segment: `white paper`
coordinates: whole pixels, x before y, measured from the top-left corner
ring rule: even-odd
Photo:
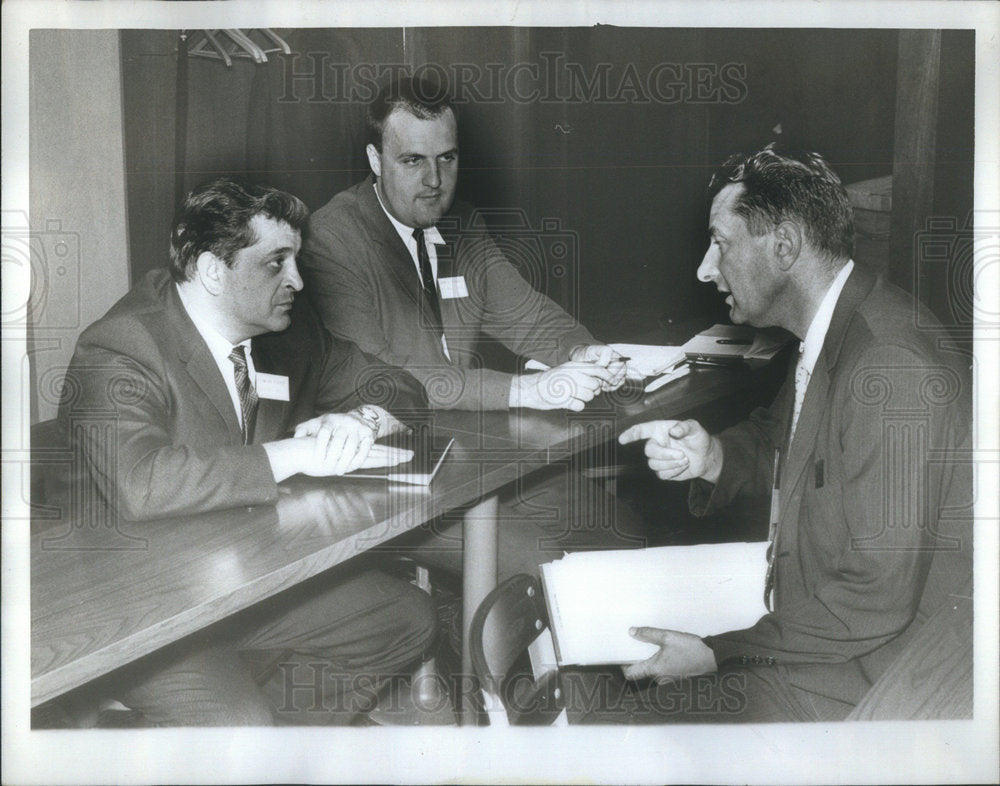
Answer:
[[[629,377],[642,378],[663,373],[685,357],[683,348],[669,345],[647,345],[623,343],[613,343],[609,345],[619,354],[628,358]]]
[[[766,612],[763,596],[766,568],[766,542],[657,547],[648,549],[577,552],[541,567],[560,664],[628,664],[652,656],[657,646],[631,638],[628,631],[632,626],[650,626],[707,636],[752,626]]]

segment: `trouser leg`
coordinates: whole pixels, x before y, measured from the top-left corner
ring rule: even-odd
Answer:
[[[269,725],[274,722],[273,707],[280,722],[297,713],[321,723],[327,719],[324,701],[342,696],[344,687],[372,703],[378,682],[383,677],[399,674],[431,645],[437,628],[430,597],[409,583],[363,567],[337,571],[332,577],[321,576],[247,610],[228,621],[161,650],[124,670],[112,695],[129,707],[139,711],[154,725],[208,726]],[[249,663],[270,664],[272,676],[262,692]],[[322,677],[313,695],[301,685],[314,683],[317,672]],[[364,701],[354,701],[356,711],[369,708]],[[319,706],[319,714],[309,712]]]
[[[278,723],[315,723],[348,722],[352,715],[372,709],[382,685],[389,679],[407,676],[433,642],[436,632],[436,620],[430,596],[406,582],[374,570],[358,569],[346,574],[338,574],[334,583],[318,591],[312,583],[265,611],[259,624],[239,641],[239,647],[259,661],[262,655],[274,665],[263,689],[275,706]]]
[[[123,671],[111,692],[114,697],[130,708],[141,712],[147,723],[158,726],[268,726],[274,722],[269,702],[255,683],[237,651],[225,637],[201,636],[197,634],[146,658]]]

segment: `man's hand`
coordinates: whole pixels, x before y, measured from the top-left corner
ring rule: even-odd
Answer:
[[[627,362],[614,349],[606,345],[580,345],[572,349],[569,356],[569,361],[592,363],[607,369],[612,375],[611,379],[602,385],[602,392],[617,390],[625,382],[627,371]]]
[[[722,445],[718,438],[710,435],[696,420],[679,421],[665,420],[638,424],[628,429],[619,436],[619,443],[625,444],[646,438],[645,452],[649,466],[661,480],[682,480],[701,478],[713,483],[717,482],[722,467],[723,455]]]
[[[329,476],[342,475],[356,469],[394,466],[412,459],[412,451],[392,448],[374,444],[376,435],[370,423],[355,412],[343,413],[328,413],[297,424],[293,438],[264,444],[268,454],[274,476],[277,482],[298,473],[316,476]]]
[[[297,425],[294,433],[295,438],[308,437],[313,438],[313,457],[310,463],[316,467],[328,467],[329,471],[308,474],[324,474],[339,475],[360,467],[374,444],[376,435],[371,425],[359,415],[352,413],[327,413],[304,422]]]
[[[512,381],[509,400],[510,408],[527,408],[543,410],[564,409],[579,411],[616,378],[616,372],[594,363],[570,361],[541,373],[515,376]]]
[[[320,477],[339,475],[361,468],[365,469],[394,466],[412,459],[414,451],[375,444],[370,444],[367,451],[360,452],[346,445],[340,453],[319,450],[314,436],[302,436],[262,444],[267,454],[275,481],[279,482],[298,473]]]
[[[623,669],[624,675],[627,679],[634,680],[649,678],[661,683],[676,679],[710,673],[717,671],[717,665],[713,651],[699,637],[692,634],[650,627],[630,628],[630,635],[639,640],[658,645],[660,650],[648,659],[629,665]]]

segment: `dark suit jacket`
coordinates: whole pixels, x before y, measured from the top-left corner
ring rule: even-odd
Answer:
[[[692,509],[699,514],[726,504],[738,494],[770,494],[775,449],[781,449],[779,525],[776,544],[774,610],[751,628],[706,638],[719,663],[784,669],[790,685],[848,708],[856,704],[923,621],[971,576],[971,464],[960,450],[968,450],[971,415],[967,360],[951,359],[934,347],[935,331],[918,331],[914,325],[938,324],[906,294],[856,267],[843,289],[810,382],[792,443],[786,450],[794,390],[791,373],[771,408],[753,413],[749,420],[721,434],[725,461],[716,486],[699,481],[692,485]]]
[[[546,296],[534,290],[504,257],[467,206],[455,205],[437,226],[448,245],[438,247],[439,278],[463,275],[470,296],[439,301],[451,362],[444,353],[431,306],[425,301],[412,258],[379,204],[371,177],[339,194],[312,215],[301,258],[308,291],[331,333],[352,341],[389,364],[405,368],[424,384],[432,406],[440,408],[483,409],[507,409],[512,375],[476,367],[475,346],[483,334],[496,338],[516,353],[554,365],[564,362],[575,345],[596,343],[591,334]]]
[[[362,353],[356,346],[329,336],[307,302],[297,297],[288,330],[253,338],[250,348],[257,371],[289,377],[289,402],[261,398],[253,445],[245,446],[229,392],[210,351],[187,314],[166,269],[152,271],[80,337],[68,371],[58,419],[66,440],[76,448],[75,474],[78,484],[93,480],[102,496],[130,520],[276,502],[277,490],[262,443],[290,435],[296,424],[323,412],[344,411],[364,402],[377,404],[398,415],[426,406],[421,386],[411,376]]]

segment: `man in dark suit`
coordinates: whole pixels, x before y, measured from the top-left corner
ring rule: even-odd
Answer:
[[[367,156],[373,175],[336,196],[313,214],[303,254],[303,269],[323,319],[334,334],[356,342],[363,350],[410,371],[425,384],[432,407],[499,411],[512,407],[579,410],[599,392],[616,388],[625,380],[625,366],[610,348],[599,344],[582,325],[548,298],[533,289],[501,253],[469,206],[454,202],[459,156],[456,117],[445,93],[425,81],[402,78],[387,85],[369,107]],[[476,345],[484,334],[500,341],[518,355],[530,357],[555,368],[543,374],[515,375],[477,366]]]
[[[406,369],[424,384],[432,407],[479,410],[518,408],[580,410],[600,392],[617,389],[625,380],[625,363],[554,302],[531,287],[503,255],[468,205],[454,203],[459,156],[456,117],[445,92],[424,81],[402,77],[386,85],[369,107],[367,156],[373,175],[336,196],[312,216],[302,258],[309,293],[330,331],[388,362]],[[500,573],[535,572],[539,563],[560,557],[564,548],[621,547],[642,544],[632,512],[605,499],[605,491],[578,477],[574,493],[563,477],[547,483],[535,483],[517,499],[501,499]],[[481,366],[475,348],[484,334],[500,341],[516,354],[538,360],[552,368],[537,374],[511,374]],[[457,567],[460,534],[454,525],[442,537],[429,544],[424,557]],[[593,521],[577,521],[572,532],[565,512],[571,492],[576,494]],[[615,521],[595,519],[610,509]],[[542,539],[556,544],[540,551]],[[545,510],[562,512],[554,518]]]
[[[832,720],[846,717],[928,617],[971,580],[971,482],[959,450],[970,445],[971,399],[962,356],[942,352],[935,343],[936,320],[905,293],[852,264],[853,214],[841,182],[818,154],[786,156],[767,149],[750,156],[734,156],[714,175],[711,185],[710,245],[697,274],[725,294],[733,322],[784,327],[802,340],[799,357],[772,406],[713,436],[695,421],[664,421],[635,425],[620,436],[621,443],[645,439],[649,465],[662,479],[693,480],[690,499],[695,514],[710,512],[743,495],[772,495],[771,528],[765,599],[771,611],[750,628],[702,638],[687,633],[649,628],[633,628],[633,635],[660,647],[652,657],[626,668],[626,677],[663,683],[648,695],[675,693],[699,674],[705,694],[686,709],[654,712],[645,719],[690,721]],[[720,700],[728,679],[729,699]]]
[[[279,191],[222,179],[201,186],[188,196],[171,233],[171,268],[154,270],[80,336],[67,376],[59,422],[84,459],[79,482],[94,484],[104,501],[128,519],[141,520],[278,502],[278,483],[293,474],[338,475],[360,467],[392,465],[409,456],[373,443],[375,438],[403,427],[392,413],[426,406],[419,383],[403,371],[387,367],[349,343],[331,338],[308,307],[294,298],[303,285],[295,262],[308,212],[299,199]],[[272,662],[287,651],[330,662],[337,673],[391,673],[419,657],[434,635],[434,615],[425,593],[372,569],[347,571],[337,583],[244,613],[225,633],[175,645],[130,669],[118,683],[121,700],[152,723],[167,725],[258,725],[272,722],[272,711],[238,654],[253,650]],[[93,415],[100,415],[107,428],[93,428]]]

